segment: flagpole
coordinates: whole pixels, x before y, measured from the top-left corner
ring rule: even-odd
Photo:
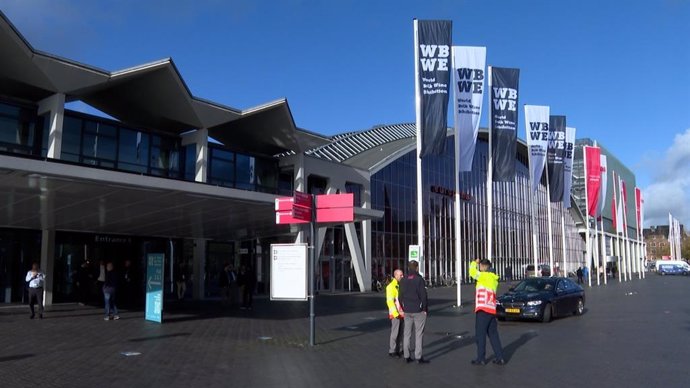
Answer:
[[[600,276],[599,276],[601,264],[601,253],[599,249],[598,224],[596,222],[596,218],[594,218],[595,233],[594,236],[594,246],[596,246],[596,250],[597,254],[595,255],[597,259],[596,258],[596,262],[597,286],[601,285],[600,284]]]
[[[561,269],[562,273],[564,273],[566,278],[567,276],[566,259],[566,243],[565,226],[564,215],[567,210],[562,203],[561,210],[561,221],[562,243],[562,252],[563,256],[562,258],[563,262],[563,266]],[[568,200],[570,199],[568,195]]]
[[[606,250],[606,240],[603,223],[603,215],[600,217],[601,233],[601,255],[603,259],[604,267],[604,274],[603,279],[604,285],[607,285],[607,276],[606,269],[607,271]],[[606,199],[602,198],[602,202]],[[603,210],[603,203],[602,206],[601,204]]]
[[[537,193],[533,192],[533,183],[534,179],[540,179],[541,177],[537,178],[532,176],[532,167],[529,170],[529,183],[528,194],[530,209],[530,215],[532,238],[533,266],[534,264],[534,277],[538,276],[537,275],[538,265],[538,242],[537,235],[536,231],[537,225],[535,221],[535,206],[534,202],[535,194],[538,193],[538,187],[536,192]],[[528,166],[532,166],[531,152],[532,151],[528,151]],[[527,114],[525,111],[525,117],[527,120]],[[543,168],[542,171],[543,174]]]
[[[492,258],[492,249],[493,227],[493,183],[492,143],[492,120],[491,120],[493,108],[493,104],[491,103],[492,73],[492,66],[488,66],[489,100],[489,120],[488,143],[488,158],[487,183],[486,187],[487,195],[487,253],[486,259],[491,260]]]
[[[547,170],[546,179],[547,199],[546,203],[547,207],[548,233],[549,253],[549,261],[551,276],[553,276],[553,239],[552,226],[551,203],[550,198],[549,175]],[[537,269],[535,266],[535,273]]]
[[[425,271],[424,262],[425,264],[424,233],[423,210],[423,196],[421,146],[422,145],[421,126],[421,104],[419,78],[419,64],[418,19],[413,19],[414,33],[415,79],[415,99],[416,121],[416,154],[417,206],[417,243],[419,247],[419,273],[423,276]]]
[[[585,210],[586,240],[585,267],[589,266],[591,261],[590,258],[590,252],[591,246],[590,242],[589,219],[589,213],[588,186],[587,154],[586,146],[583,146],[582,149],[583,159],[583,163],[585,194]],[[591,267],[588,273],[588,284],[591,288]]]

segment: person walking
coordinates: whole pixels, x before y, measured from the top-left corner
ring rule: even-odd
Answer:
[[[104,320],[116,320],[120,319],[115,301],[118,279],[112,262],[108,262],[106,265],[105,281],[104,279],[103,289],[105,309],[105,315]]]
[[[39,319],[43,319],[44,308],[43,303],[43,295],[45,278],[45,274],[40,269],[38,262],[33,262],[31,270],[27,272],[26,279],[25,279],[28,284],[29,300],[29,305],[31,313],[30,319],[35,319],[34,300],[38,305],[39,315]]]
[[[403,272],[399,269],[394,270],[393,278],[390,283],[386,286],[386,302],[389,314],[389,319],[391,322],[391,328],[389,344],[389,356],[392,357],[399,358],[402,346],[402,337],[403,331],[399,329],[403,326],[404,313],[399,301],[399,283],[403,276]]]
[[[476,261],[472,262],[469,269],[470,277],[476,280],[475,299],[475,334],[477,349],[477,357],[470,362],[474,365],[485,365],[487,362],[485,357],[486,345],[486,337],[488,336],[495,355],[493,363],[499,365],[505,365],[506,362],[504,358],[503,351],[498,332],[496,314],[496,296],[499,277],[491,271],[491,262],[486,259],[482,259],[478,265]]]
[[[581,266],[577,269],[576,273],[577,277],[577,282],[578,284],[582,284],[583,282],[583,271]]]
[[[409,363],[416,360],[417,364],[427,364],[429,361],[423,358],[423,339],[424,329],[427,317],[428,305],[427,294],[424,280],[418,272],[418,262],[413,260],[409,262],[408,269],[409,271],[407,276],[403,278],[400,284],[399,295],[400,302],[404,311],[404,328],[403,351],[406,362]],[[415,359],[411,359],[410,348],[411,336],[413,327],[415,330]]]

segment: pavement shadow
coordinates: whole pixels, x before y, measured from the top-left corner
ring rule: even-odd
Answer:
[[[474,336],[470,336],[469,332],[465,331],[460,333],[438,333],[443,335],[442,337],[430,343],[425,344],[425,348],[433,350],[425,352],[424,357],[425,358],[430,360],[435,359],[464,347],[474,344]]]
[[[34,354],[17,354],[19,355],[6,356],[0,357],[0,362],[14,361],[33,357],[36,355]]]
[[[147,341],[164,339],[178,337],[182,337],[189,336],[192,334],[188,332],[184,332],[182,333],[176,333],[160,335],[145,337],[129,339],[128,342],[143,342]]]
[[[517,350],[531,340],[537,337],[538,335],[536,331],[530,331],[523,334],[516,340],[512,342],[508,345],[504,347],[503,352],[504,350],[504,356],[507,361],[509,361]]]

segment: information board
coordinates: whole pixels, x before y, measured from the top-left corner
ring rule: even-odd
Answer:
[[[271,244],[271,258],[270,299],[275,300],[298,301],[306,301],[308,296],[307,288],[308,282],[307,283],[308,251],[307,244]]]
[[[161,323],[162,321],[163,295],[163,287],[164,261],[165,255],[161,253],[147,254],[147,269],[146,292],[146,300],[145,319]]]

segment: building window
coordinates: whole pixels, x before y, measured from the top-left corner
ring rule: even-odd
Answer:
[[[124,170],[142,173],[148,173],[149,138],[149,134],[138,131],[122,128],[120,129],[119,138],[118,168]]]
[[[41,130],[43,125],[43,119],[36,116],[36,110],[4,103],[0,103],[0,151],[29,155],[39,155],[40,142],[42,138]]]

